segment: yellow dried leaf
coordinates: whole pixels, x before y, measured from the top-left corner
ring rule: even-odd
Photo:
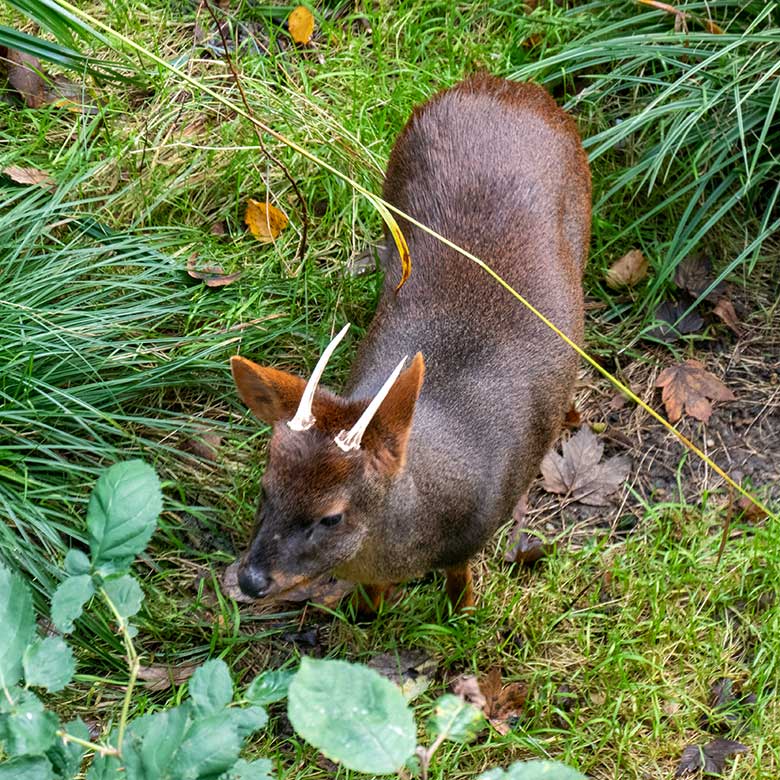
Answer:
[[[310,10],[304,6],[300,5],[291,12],[288,18],[288,27],[290,35],[296,43],[304,45],[308,44],[311,40],[314,29],[314,17]]]
[[[248,199],[244,220],[252,233],[258,240],[264,243],[271,243],[284,230],[288,223],[288,218],[283,212],[269,203]]]

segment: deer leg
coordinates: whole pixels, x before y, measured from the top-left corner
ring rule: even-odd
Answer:
[[[358,586],[353,595],[353,603],[355,606],[358,617],[363,618],[372,618],[376,616],[383,601],[392,588],[392,584],[364,584]]]
[[[472,576],[469,562],[445,570],[446,576],[446,591],[453,608],[458,611],[462,611],[475,606],[475,600],[472,587]]]

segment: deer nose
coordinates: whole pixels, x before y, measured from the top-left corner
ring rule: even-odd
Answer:
[[[250,565],[246,565],[239,568],[238,577],[239,587],[244,594],[252,598],[262,598],[268,591],[273,581],[272,577],[261,570]]]

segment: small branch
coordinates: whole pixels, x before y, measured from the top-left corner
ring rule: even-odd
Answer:
[[[294,191],[301,211],[301,237],[296,254],[296,261],[301,262],[306,251],[308,227],[308,210],[305,201],[295,180],[286,166],[267,149],[255,120],[254,114],[247,99],[236,67],[229,53],[227,40],[224,30],[217,17],[210,0],[205,0],[204,4],[218,30],[222,43],[226,62],[230,69],[246,110],[252,121],[252,125],[262,153],[274,164],[280,168]],[[267,227],[271,233],[270,223]]]

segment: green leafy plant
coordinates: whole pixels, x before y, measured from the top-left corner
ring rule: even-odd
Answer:
[[[129,675],[119,720],[104,742],[92,742],[88,728],[80,718],[63,725],[32,688],[58,692],[71,682],[76,668],[73,653],[61,636],[38,636],[31,593],[21,577],[0,564],[0,691],[0,749],[8,758],[0,764],[0,780],[71,780],[79,773],[87,751],[94,753],[86,778],[94,780],[269,780],[272,769],[269,759],[247,761],[239,757],[244,739],[266,726],[268,717],[264,706],[288,698],[288,716],[297,733],[331,759],[359,772],[391,775],[406,766],[426,780],[433,755],[444,741],[467,742],[474,739],[486,724],[483,712],[450,693],[436,700],[428,725],[431,746],[418,746],[414,715],[399,687],[369,668],[341,661],[304,658],[297,672],[273,669],[259,674],[238,697],[229,669],[222,659],[209,660],[197,669],[189,681],[187,700],[176,706],[130,719],[130,709],[140,663],[133,639],[137,630],[130,621],[142,607],[143,589],[129,571],[135,557],[144,550],[156,526],[162,506],[161,486],[153,468],[138,459],[116,464],[101,473],[86,509],[90,551],[70,550],[64,560],[67,576],[54,593],[51,612],[53,626],[63,633],[70,633],[89,601],[99,598],[109,609],[125,647]],[[574,780],[582,776],[556,763],[534,762],[510,767],[507,777],[528,780]],[[496,773],[485,778],[505,777]]]
[[[9,758],[0,765],[0,778],[36,780],[71,779],[79,772],[86,750],[96,752],[86,777],[90,780],[129,778],[136,780],[180,780],[206,778],[225,780],[261,780],[269,777],[270,761],[247,762],[239,758],[242,741],[267,723],[267,714],[261,706],[247,701],[234,702],[234,685],[225,662],[212,659],[196,670],[189,684],[189,699],[177,707],[130,720],[129,713],[140,661],[132,639],[136,631],[130,620],[140,609],[144,595],[139,582],[128,572],[135,556],[144,550],[156,526],[163,502],[159,481],[153,469],[139,460],[117,463],[105,471],[98,480],[88,506],[89,555],[79,550],[70,550],[64,563],[68,576],[54,593],[51,613],[53,625],[65,634],[72,631],[87,602],[98,596],[111,612],[125,647],[130,674],[119,721],[105,743],[91,743],[86,725],[80,719],[64,725],[31,688],[59,691],[71,681],[75,668],[73,653],[62,638],[37,636],[31,592],[20,576],[0,565],[0,621],[5,629],[0,635],[0,745]]]
[[[404,767],[426,780],[430,763],[437,749],[446,741],[465,743],[474,740],[487,723],[481,710],[452,694],[444,694],[435,702],[426,730],[431,741],[429,746],[416,745],[417,732],[412,711],[399,688],[371,668],[339,661],[304,658],[289,687],[288,716],[297,733],[331,759],[357,771],[381,775],[395,773]],[[582,780],[585,776],[557,762],[535,761],[516,763],[505,772],[497,768],[481,776],[484,780]]]

